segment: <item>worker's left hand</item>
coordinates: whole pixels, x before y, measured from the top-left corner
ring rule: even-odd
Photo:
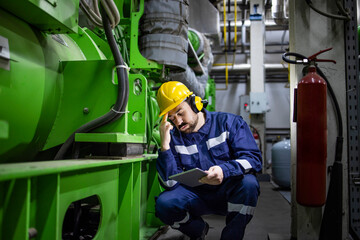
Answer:
[[[217,166],[211,166],[208,171],[205,171],[208,175],[204,177],[199,180],[202,184],[203,183],[211,185],[218,185],[222,183],[223,179],[223,172],[221,167]]]

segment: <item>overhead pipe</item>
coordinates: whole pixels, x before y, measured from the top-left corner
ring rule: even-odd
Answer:
[[[226,0],[223,0],[223,31],[224,37],[223,35],[224,40],[224,44],[225,60],[224,71],[225,69],[225,88],[216,88],[216,90],[227,90],[228,88],[228,67],[227,54],[227,50],[226,33],[226,13],[227,15],[226,8]],[[230,7],[230,3],[229,1],[229,5]],[[230,30],[230,25],[229,28]],[[230,36],[230,31],[229,34]]]
[[[265,30],[268,31],[273,31],[284,30],[284,26],[282,25],[277,25],[275,22],[265,21]],[[250,20],[245,20],[244,23],[245,27],[250,27]],[[235,26],[235,22],[232,22],[231,24],[231,28],[233,28]],[[237,25],[241,24],[242,19],[241,21],[237,21]],[[223,24],[222,22],[219,24],[221,28],[222,26],[223,28]],[[242,11],[246,11],[248,10],[244,10]],[[286,27],[288,26],[286,25],[285,25]]]
[[[251,67],[251,64],[234,64],[236,65],[232,65],[228,70],[228,71],[233,72],[249,72]],[[264,64],[264,66],[265,70],[270,71],[287,71],[287,67],[285,65],[281,64]],[[211,73],[218,72],[222,72],[227,67],[225,64],[219,63],[217,64],[213,64],[213,66],[211,72]]]
[[[231,20],[232,19],[228,18],[228,30],[227,28],[228,34],[228,48],[224,50],[226,51],[226,50],[230,51],[232,46],[231,45],[231,31],[230,33],[231,25]],[[227,11],[230,15],[231,9],[231,4],[230,0],[228,0],[228,11]],[[225,22],[224,23],[225,25]]]
[[[245,53],[246,35],[246,28],[245,23],[246,11],[244,8],[242,11],[242,23],[241,32],[242,30],[241,39],[241,43],[242,53]]]
[[[234,42],[233,57],[233,61],[232,63],[234,66],[235,62],[236,51],[237,41],[237,0],[235,0],[234,5],[234,20],[235,24],[234,29]]]

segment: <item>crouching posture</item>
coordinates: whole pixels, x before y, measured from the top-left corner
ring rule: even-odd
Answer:
[[[254,174],[261,170],[261,154],[246,122],[239,116],[233,114],[217,112],[209,112],[204,108],[200,97],[193,95],[185,85],[179,82],[172,81],[162,84],[157,93],[157,98],[160,108],[160,114],[163,118],[160,127],[161,147],[157,161],[157,169],[161,183],[166,190],[159,195],[156,201],[156,216],[165,223],[187,235],[192,239],[205,239],[209,226],[200,216],[208,214],[218,214],[226,216],[226,225],[222,231],[221,240],[227,240],[242,239],[247,225],[253,216],[259,193],[259,185]],[[205,170],[208,175],[198,180],[203,184],[196,187],[190,187],[169,179],[170,176],[196,167]]]

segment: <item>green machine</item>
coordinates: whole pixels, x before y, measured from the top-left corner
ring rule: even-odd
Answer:
[[[163,81],[169,81],[171,72],[179,70],[179,63],[169,63],[169,59],[160,59],[151,55],[155,46],[147,46],[149,34],[158,35],[143,29],[148,20],[142,19],[143,15],[151,16],[154,7],[146,8],[146,4],[155,1],[105,0],[98,4],[105,7],[88,6],[92,1],[74,0],[63,1],[55,0],[16,0],[0,2],[0,240],[41,239],[45,240],[76,239],[148,239],[156,233],[163,224],[154,215],[155,198],[162,190],[158,182],[155,166],[157,146],[160,140],[157,128],[159,111],[156,101],[156,90]],[[215,110],[215,83],[210,78],[206,83],[205,97],[211,99],[208,109]],[[93,16],[94,12],[102,13],[100,17]],[[178,53],[183,55],[183,49],[179,48]],[[96,21],[89,22],[92,15]]]

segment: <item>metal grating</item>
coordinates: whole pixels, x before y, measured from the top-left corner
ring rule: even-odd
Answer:
[[[360,239],[360,162],[359,151],[360,141],[359,137],[360,115],[359,102],[360,98],[359,73],[359,50],[357,32],[357,4],[356,0],[344,0],[345,8],[350,10],[351,20],[345,23],[345,36],[346,70],[347,98],[347,120],[348,142],[349,184],[349,203],[350,233],[354,239]]]

